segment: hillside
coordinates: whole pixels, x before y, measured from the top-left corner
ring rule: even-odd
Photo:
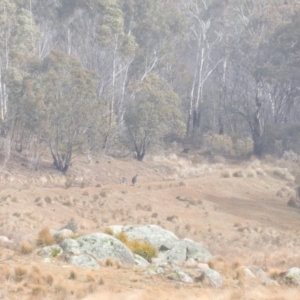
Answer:
[[[276,286],[266,286],[238,275],[238,266],[257,265],[277,280],[280,273],[292,267],[299,267],[300,224],[299,209],[287,205],[288,200],[295,195],[295,189],[299,174],[299,166],[295,163],[284,161],[227,161],[219,156],[216,163],[195,163],[193,156],[178,156],[171,154],[167,156],[154,157],[144,162],[127,159],[122,160],[109,157],[99,157],[88,163],[84,157],[77,157],[65,176],[51,168],[50,160],[42,161],[40,171],[32,171],[25,157],[14,155],[1,172],[0,211],[0,235],[8,237],[13,243],[2,243],[0,255],[0,294],[6,299],[101,299],[198,299],[256,299],[297,299],[300,288],[281,283]],[[155,224],[173,232],[180,238],[186,238],[205,244],[214,256],[208,264],[221,273],[224,283],[222,288],[217,290],[210,288],[204,283],[183,284],[157,275],[145,275],[142,270],[129,268],[115,263],[107,264],[95,271],[73,266],[58,258],[46,265],[38,253],[40,247],[34,245],[39,232],[46,226],[58,230],[68,223],[72,217],[78,226],[78,235],[104,231],[110,225],[142,225]],[[25,254],[26,245],[33,245],[32,253]],[[131,178],[139,173],[136,185],[131,185]],[[16,269],[24,275],[17,278]],[[77,275],[70,277],[70,271]]]

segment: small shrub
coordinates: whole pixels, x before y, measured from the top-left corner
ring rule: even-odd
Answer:
[[[59,248],[57,248],[53,247],[52,249],[51,247],[51,256],[54,257],[56,257],[59,253],[60,255],[60,251],[61,252]]]
[[[110,267],[114,266],[114,263],[112,259],[111,258],[107,258],[105,261],[105,265],[106,267]]]
[[[15,203],[18,203],[19,201],[17,197],[15,196],[11,198],[11,201]]]
[[[189,203],[188,204],[195,206],[197,205],[196,199],[195,201],[193,198],[188,198],[185,200]]]
[[[174,222],[178,222],[179,220],[178,216],[174,215],[170,216],[169,215],[166,219],[167,221]]]
[[[106,198],[107,196],[107,192],[105,191],[101,191],[100,194],[101,197]]]
[[[46,196],[44,200],[45,202],[49,204],[52,203],[52,199],[48,196]]]
[[[16,281],[18,281],[18,282],[22,280],[28,272],[27,268],[20,266],[19,266],[15,268],[14,273],[15,273]]]
[[[85,191],[81,194],[84,196],[89,196],[89,192],[87,191]]]
[[[96,184],[96,186],[94,187],[101,188],[102,187],[101,184]]]
[[[71,187],[72,187],[73,183],[73,179],[71,178],[67,178],[65,182],[65,188],[67,189]]]
[[[33,252],[34,248],[33,244],[29,243],[31,242],[25,241],[23,243],[22,241],[20,248],[20,252],[23,254],[29,254]]]
[[[72,200],[70,199],[66,199],[62,204],[66,206],[71,207],[73,204]]]
[[[299,206],[299,205],[296,200],[296,198],[295,200],[292,196],[287,203],[287,204],[289,207],[298,208]]]
[[[186,183],[182,181],[180,181],[178,185],[181,186],[186,186]]]
[[[230,178],[231,177],[231,173],[227,170],[225,170],[221,173],[221,177],[224,178]]]
[[[70,271],[69,279],[72,280],[76,280],[78,276],[78,274],[73,270]]]
[[[237,171],[233,172],[232,176],[233,174],[233,177],[235,177],[239,178],[244,177],[243,171],[239,170],[238,169]]]
[[[55,242],[55,240],[50,231],[49,227],[45,227],[39,232],[37,240],[37,245],[41,246],[45,245],[49,246],[54,244]]]
[[[158,213],[154,212],[156,213],[154,213],[150,216],[153,218],[157,218],[158,217]]]
[[[80,185],[80,188],[85,188],[86,186],[86,184],[83,180]]]
[[[52,285],[54,281],[54,278],[52,274],[50,273],[49,273],[44,276],[44,280],[49,286],[53,286]]]

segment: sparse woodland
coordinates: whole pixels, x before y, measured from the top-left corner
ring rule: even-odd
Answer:
[[[1,0],[0,7],[0,124],[2,150],[7,161],[11,150],[28,152],[33,165],[37,170],[41,157],[46,153],[52,155],[54,165],[59,171],[66,172],[75,153],[84,153],[88,156],[101,151],[120,156],[135,152],[137,160],[142,160],[149,151],[180,142],[186,147],[205,147],[226,155],[239,156],[252,153],[258,157],[266,153],[281,155],[285,149],[297,152],[299,145],[299,81],[300,77],[299,56],[299,21],[300,7],[297,1],[264,1],[174,0],[169,1],[77,0]]]

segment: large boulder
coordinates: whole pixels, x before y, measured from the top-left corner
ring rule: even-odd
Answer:
[[[170,263],[180,263],[185,261],[189,259],[193,259],[198,261],[199,262],[208,262],[209,260],[212,256],[207,247],[201,244],[188,239],[184,239],[179,241],[178,241],[172,249],[165,252],[165,254],[166,260]]]
[[[65,252],[72,254],[76,254],[76,255],[80,254],[80,250],[79,245],[77,241],[73,239],[66,239],[62,241],[60,245],[61,247],[64,251]]]
[[[103,233],[94,233],[89,235],[83,236],[76,240],[79,246],[80,253],[83,254],[85,253],[91,255],[98,260],[104,260],[107,258],[112,258],[120,260],[124,264],[130,265],[134,265],[134,258],[133,254],[126,246],[113,236]]]
[[[98,269],[99,267],[99,265],[96,259],[91,256],[87,254],[83,254],[79,255],[73,255],[68,258],[68,262],[74,265],[92,269]]]
[[[168,250],[174,248],[174,247],[179,240],[179,239],[175,234],[156,225],[148,225],[144,226],[135,227],[131,226],[124,226],[122,230],[127,235],[129,239],[140,239],[150,244],[155,247],[159,250]]]

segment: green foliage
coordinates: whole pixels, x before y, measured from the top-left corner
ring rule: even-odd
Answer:
[[[182,136],[184,132],[184,125],[182,119],[182,115],[179,108],[179,99],[169,84],[163,79],[153,74],[147,75],[143,81],[132,87],[132,92],[134,95],[134,100],[130,102],[127,108],[127,112],[125,116],[125,120],[128,130],[128,147],[137,152],[138,159],[142,160],[147,150],[152,147],[160,143],[165,135],[169,133],[173,133],[179,136]]]

